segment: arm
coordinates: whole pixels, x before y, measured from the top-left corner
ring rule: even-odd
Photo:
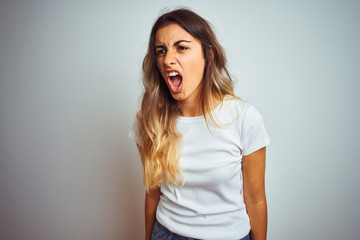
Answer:
[[[153,228],[155,221],[156,211],[158,203],[160,199],[161,191],[160,193],[160,188],[157,189],[150,192],[146,192],[145,203],[145,240],[150,240]]]
[[[267,208],[265,192],[265,168],[266,148],[264,147],[248,155],[243,157],[242,164],[243,177],[244,193],[244,200],[250,220],[251,230],[250,234],[252,240],[265,240],[267,232]]]

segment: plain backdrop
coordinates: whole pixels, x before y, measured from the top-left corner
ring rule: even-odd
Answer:
[[[146,49],[151,26],[165,8],[172,9],[177,6],[186,6],[195,11],[211,23],[227,55],[229,69],[236,82],[236,94],[256,107],[261,113],[272,141],[268,148],[266,179],[269,218],[268,240],[337,239],[358,239],[360,235],[360,157],[359,105],[360,101],[360,1],[330,0],[211,1],[207,0],[185,1],[98,1],[0,0],[0,240],[141,240],[144,235],[144,188],[142,184],[142,168],[135,145],[127,136],[138,108],[141,91],[141,65]]]

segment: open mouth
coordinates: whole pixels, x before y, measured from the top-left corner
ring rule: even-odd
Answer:
[[[174,71],[170,71],[169,73],[168,71],[168,77],[171,89],[171,91],[176,93],[177,92],[180,90],[182,83],[182,77],[178,72]]]

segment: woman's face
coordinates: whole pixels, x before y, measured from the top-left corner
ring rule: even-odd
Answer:
[[[204,76],[205,60],[203,54],[201,43],[179,25],[175,23],[173,23],[158,29],[155,35],[155,49],[157,66],[170,91],[173,98],[178,101],[196,101],[201,92],[203,74]]]

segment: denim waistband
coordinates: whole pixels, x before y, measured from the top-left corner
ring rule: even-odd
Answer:
[[[152,232],[152,236],[151,240],[201,240],[189,237],[182,236],[172,232],[162,225],[155,219],[154,227]],[[239,240],[250,240],[250,236],[248,233],[248,235],[241,239]]]
[[[152,239],[150,240],[200,240],[188,237],[182,236],[172,232],[158,222],[156,218],[152,234]]]

